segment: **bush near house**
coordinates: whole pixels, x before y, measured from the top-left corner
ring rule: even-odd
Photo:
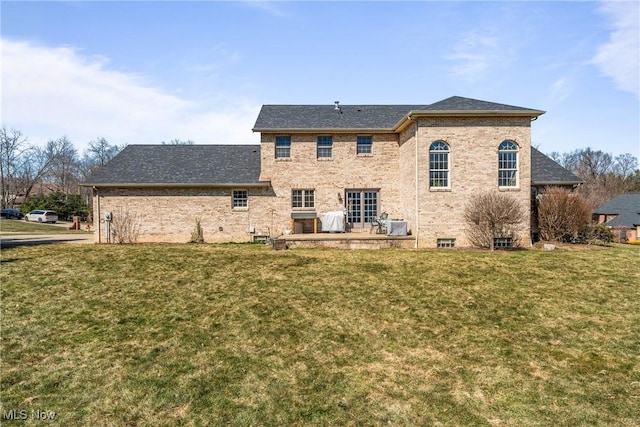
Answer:
[[[550,187],[537,197],[538,222],[541,238],[546,241],[573,242],[579,239],[580,235],[584,233],[587,229],[591,218],[591,207],[587,201],[583,196],[573,193],[566,189],[558,187]]]
[[[580,243],[599,244],[608,244],[614,242],[615,235],[610,228],[603,224],[590,224],[587,228],[586,232],[580,237],[579,241]]]
[[[525,210],[516,198],[506,193],[486,192],[473,195],[465,207],[464,216],[467,228],[466,232],[470,242],[475,246],[483,248],[488,248],[493,251],[496,245],[496,239],[508,239],[508,247],[519,247],[521,243],[518,233],[518,226],[525,220]]]

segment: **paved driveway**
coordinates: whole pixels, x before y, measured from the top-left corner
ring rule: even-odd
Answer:
[[[0,232],[0,248],[5,248],[23,245],[36,245],[60,243],[94,243],[94,233],[88,233],[67,232],[47,234],[40,234],[13,232]],[[64,221],[59,221],[54,224],[43,224],[56,229],[61,228],[68,230],[72,222]]]
[[[29,234],[7,233],[3,233],[0,237],[0,248],[5,248],[23,245],[35,245],[59,243],[94,243],[94,237],[92,233],[72,234],[62,234],[40,235]]]

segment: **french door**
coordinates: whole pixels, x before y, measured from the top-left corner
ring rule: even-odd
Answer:
[[[362,227],[369,226],[372,220],[378,216],[379,204],[379,190],[363,189],[350,189],[346,191],[347,222],[353,227]]]

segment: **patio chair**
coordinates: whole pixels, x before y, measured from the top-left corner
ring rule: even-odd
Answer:
[[[372,217],[371,224],[370,232],[371,234],[375,227],[376,230],[376,234],[386,234],[387,228],[386,222],[388,217],[388,213],[383,213],[379,216],[381,217],[373,218]]]

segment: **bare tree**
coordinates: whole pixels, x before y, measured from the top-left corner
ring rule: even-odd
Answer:
[[[587,200],[581,195],[559,187],[550,187],[537,197],[538,211],[538,223],[542,239],[549,241],[576,241],[581,233],[586,231],[590,221],[592,210]]]
[[[104,137],[100,137],[93,141],[89,142],[89,147],[85,151],[83,156],[79,163],[79,180],[85,181],[98,169],[104,166],[120,152],[126,145],[118,145],[110,144]],[[81,187],[80,194],[82,198],[88,206],[92,206],[93,193],[91,188]]]
[[[45,146],[28,146],[26,137],[18,130],[3,127],[0,131],[0,203],[2,207],[13,206],[18,196],[28,199],[38,184],[49,182],[55,183],[64,194],[78,194],[78,184],[81,180],[86,179],[95,168],[103,165],[113,158],[123,147],[109,144],[104,137],[91,142],[83,159],[79,158],[77,151],[71,142],[66,136],[53,140],[49,140]],[[88,196],[86,202],[91,202]]]
[[[635,156],[629,153],[626,153],[615,157],[615,163],[614,168],[615,172],[619,175],[624,179],[631,177],[638,171],[638,161]]]
[[[26,147],[27,138],[23,136],[21,132],[15,129],[8,130],[4,125],[0,131],[0,185],[1,191],[0,204],[3,208],[12,207],[19,192],[20,184],[20,176],[25,158],[25,153],[28,147]]]
[[[627,153],[614,157],[610,154],[586,148],[567,153],[551,152],[550,157],[555,161],[575,174],[583,180],[583,184],[576,190],[579,194],[583,195],[593,208],[601,205],[619,194],[627,192],[640,192],[640,172],[638,168],[638,161],[635,156]]]
[[[472,245],[495,250],[495,238],[510,238],[514,247],[519,245],[518,226],[524,222],[527,214],[524,208],[518,200],[507,193],[491,192],[475,194],[465,207],[464,216],[467,227],[467,235]]]
[[[66,137],[48,141],[45,147],[38,147],[32,146],[27,153],[27,160],[25,161],[22,175],[24,184],[24,199],[28,198],[36,184],[51,176],[54,165],[58,162],[65,163],[61,159],[68,151],[72,147]]]
[[[87,156],[92,162],[94,166],[103,166],[115,156],[122,149],[119,146],[110,144],[105,138],[99,136],[95,141],[91,141],[87,150]]]
[[[91,141],[88,148],[85,152],[80,164],[80,173],[81,179],[85,180],[97,169],[104,166],[124,148],[124,145],[121,146],[109,144],[105,138],[99,138],[95,141]]]
[[[594,151],[589,147],[578,152],[578,161],[577,172],[582,176],[593,181],[596,181],[603,178],[605,181],[608,174],[613,171],[613,159],[611,155],[598,150],[599,151]]]
[[[47,176],[51,181],[57,185],[62,192],[66,195],[77,192],[79,177],[80,164],[76,150],[70,140],[65,136],[55,140],[51,146],[53,151],[51,157],[52,161]]]
[[[578,150],[570,153],[560,153],[555,151],[550,153],[549,156],[552,159],[557,163],[567,169],[575,173],[577,169],[579,155],[577,154]]]

